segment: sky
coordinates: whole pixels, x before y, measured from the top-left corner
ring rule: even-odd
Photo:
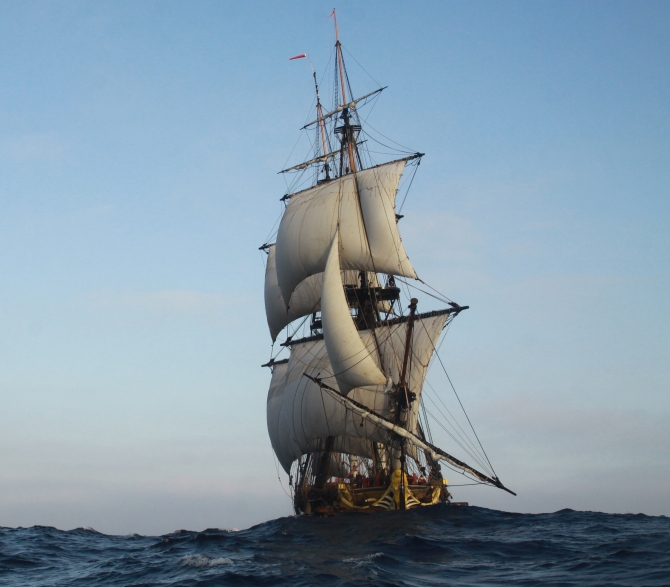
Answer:
[[[279,215],[286,184],[277,172],[308,153],[293,150],[313,104],[309,65],[288,58],[307,51],[320,75],[331,80],[332,4],[321,2],[46,2],[0,2],[0,526],[92,527],[105,533],[161,534],[179,529],[240,528],[292,513],[286,478],[274,459],[264,419],[271,345],[263,309],[263,257],[258,251]],[[663,2],[338,2],[340,32],[354,94],[388,86],[369,113],[368,124],[395,141],[425,153],[399,224],[407,252],[422,279],[469,309],[455,320],[439,353],[498,475],[517,497],[486,487],[453,487],[455,500],[509,511],[548,512],[564,508],[670,516],[670,117],[670,5]],[[445,375],[434,367],[429,376],[432,394],[454,404]],[[434,426],[435,444],[459,454],[447,435]],[[418,296],[421,309],[436,308],[429,298]]]

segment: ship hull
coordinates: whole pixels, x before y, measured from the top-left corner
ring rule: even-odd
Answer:
[[[296,513],[310,515],[331,515],[342,512],[355,512],[368,513],[419,508],[449,502],[451,496],[447,488],[446,479],[427,483],[412,484],[412,479],[405,476],[402,484],[400,471],[395,471],[391,478],[391,482],[386,486],[367,486],[363,483],[356,483],[349,479],[339,479],[325,483],[322,487],[304,486],[296,493],[294,500]]]

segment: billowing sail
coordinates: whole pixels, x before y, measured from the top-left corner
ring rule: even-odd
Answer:
[[[275,365],[267,404],[267,421],[269,434],[273,448],[283,468],[288,472],[292,462],[303,454],[320,449],[317,440],[331,436],[358,439],[345,447],[354,454],[369,457],[370,441],[385,442],[388,437],[385,431],[355,415],[313,381],[304,376],[320,377],[332,388],[337,389],[323,339],[294,345],[288,363]],[[390,416],[389,395],[363,390],[354,390],[349,397],[377,412]]]
[[[424,315],[418,314],[415,321],[411,343],[410,358],[411,362],[407,374],[407,384],[409,389],[418,396],[412,404],[407,425],[407,429],[414,433],[417,433],[417,421],[421,395],[427,370],[436,345],[448,317],[448,312],[431,312]],[[372,330],[364,330],[359,332],[364,345],[368,347],[375,344],[374,340],[375,336],[379,344],[379,354],[375,353],[371,356],[377,361],[380,354],[384,372],[395,383],[399,382],[406,340],[407,326],[406,322],[401,321],[390,326],[384,326],[376,328],[373,335]]]
[[[265,305],[268,324],[273,342],[281,330],[292,321],[304,316],[320,310],[320,303],[322,284],[322,274],[317,274],[309,277],[301,282],[293,293],[291,307],[287,308],[278,283],[276,269],[275,244],[268,246],[268,255],[265,280]]]
[[[321,310],[321,296],[323,280],[323,273],[319,273],[309,277],[301,282],[296,288],[293,294],[291,307],[287,308],[278,283],[276,268],[275,244],[269,244],[267,248],[268,257],[266,266],[264,295],[267,320],[273,343],[282,329],[293,321],[310,314]],[[359,272],[354,270],[346,270],[341,272],[342,281],[346,285],[359,286]],[[381,286],[375,273],[368,273],[369,284],[373,287]],[[389,302],[379,302],[380,311],[390,312]]]
[[[330,394],[303,374],[321,378],[330,388],[339,389],[328,355],[324,340],[312,340],[292,345],[289,363],[275,363],[267,404],[267,425],[273,448],[284,469],[288,472],[291,463],[301,455],[319,450],[319,441],[329,436],[337,436],[336,450],[371,458],[371,441],[388,442],[387,434],[375,425],[348,410]],[[408,387],[419,396],[434,347],[448,316],[448,312],[436,313],[417,316],[411,345],[412,367],[408,373]],[[380,352],[386,373],[397,384],[402,365],[407,325],[405,320],[377,328],[374,334],[369,329],[358,332],[364,345],[373,344],[375,335],[380,343]],[[392,419],[395,412],[391,397],[388,393],[355,388],[347,396],[387,419]],[[419,400],[413,403],[407,428],[416,434]],[[379,356],[375,353],[372,357],[377,362]]]
[[[288,365],[288,360],[273,363],[272,370],[272,376],[270,386],[268,393],[268,403],[273,399],[275,395],[282,393],[285,383]]]
[[[324,271],[332,238],[339,227],[341,265],[342,269],[353,269],[417,278],[416,274],[402,245],[395,217],[395,199],[399,181],[405,166],[405,160],[385,164],[345,176],[293,195],[282,218],[277,235],[276,266],[278,281],[284,300],[292,304],[291,297],[298,284],[310,276]]]
[[[371,347],[364,346],[351,316],[340,275],[339,232],[337,230],[332,241],[323,279],[322,302],[322,312],[323,334],[329,358],[340,390],[346,394],[352,389],[359,387],[382,385],[386,382],[386,378],[371,356],[375,352],[374,341]]]

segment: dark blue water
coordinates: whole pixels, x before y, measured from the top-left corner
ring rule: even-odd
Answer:
[[[550,514],[514,514],[474,507],[465,508],[438,506],[426,509],[369,515],[343,514],[333,518],[281,518],[239,532],[213,529],[200,532],[182,531],[158,537],[105,535],[86,529],[63,531],[48,527],[0,528],[0,585],[23,586],[136,586],[298,585],[341,586],[417,585],[630,586],[670,586],[670,518],[639,515],[616,515],[566,510]]]

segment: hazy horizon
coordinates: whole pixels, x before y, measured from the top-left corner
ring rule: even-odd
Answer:
[[[292,513],[285,476],[274,460],[265,422],[270,340],[263,310],[263,259],[258,250],[279,214],[285,183],[277,172],[306,153],[292,150],[311,108],[313,89],[308,65],[288,58],[306,51],[328,84],[333,36],[330,3],[305,1],[276,4],[148,2],[26,2],[1,5],[0,178],[0,526],[90,527],[109,534],[161,534],[180,529],[241,528]],[[337,4],[339,27],[352,86],[358,95],[388,85],[366,120],[381,134],[426,154],[416,175],[400,227],[406,249],[421,278],[470,309],[456,318],[440,353],[498,475],[519,497],[485,487],[453,487],[454,499],[490,508],[533,513],[564,509],[670,515],[670,236],[670,63],[670,5],[662,2],[346,2]],[[447,398],[448,385],[434,368],[428,379]],[[458,454],[447,435],[434,428],[435,443]],[[438,307],[427,297],[419,296],[422,310]]]

